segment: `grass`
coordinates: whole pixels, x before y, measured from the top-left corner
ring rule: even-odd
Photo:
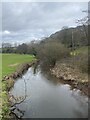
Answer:
[[[70,53],[71,55],[71,59],[70,64],[71,64],[76,67],[83,73],[88,73],[88,59],[89,55],[88,52],[90,47],[86,46],[82,46],[84,47],[81,47],[77,49]]]
[[[0,72],[0,108],[2,107],[2,93],[1,95],[2,91],[2,85],[1,81],[2,77],[2,72]],[[0,71],[2,71],[2,55],[0,53]],[[0,109],[0,117],[1,119],[1,114],[2,110]]]
[[[4,81],[2,83],[2,92],[0,94],[1,96],[0,97],[2,98],[2,102],[1,106],[2,110],[0,116],[2,120],[4,120],[4,117],[7,118],[10,111],[9,112],[9,107],[8,96],[7,87],[7,83],[8,82]]]
[[[18,54],[2,54],[2,77],[6,75],[8,75],[14,72],[20,64],[28,62],[30,62],[35,59],[35,57],[31,55],[27,55],[23,54],[24,55]]]
[[[2,77],[6,75],[8,75],[12,73],[17,70],[20,65],[24,63],[31,62],[33,60],[35,60],[35,57],[31,55],[27,55],[21,54],[23,55],[19,54],[0,54],[0,71],[2,71],[0,74],[0,107],[1,109],[2,107],[2,111],[0,108],[0,120],[2,116],[2,118],[3,120],[5,116],[7,119],[7,117],[9,113],[9,104],[8,99],[7,84],[8,86],[7,82],[9,81],[2,81]]]
[[[0,54],[0,71],[2,71],[2,54]],[[0,81],[2,77],[2,72],[0,72]]]
[[[82,54],[88,53],[88,51],[89,47],[85,46],[83,47],[81,47],[77,49],[72,52],[70,52],[71,57],[72,56],[74,56],[84,53]]]

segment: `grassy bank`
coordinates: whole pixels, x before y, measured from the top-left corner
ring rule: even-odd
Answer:
[[[2,72],[0,72],[0,108],[2,107],[2,99],[1,95],[2,89],[2,85],[1,81],[2,77]],[[2,55],[0,53],[0,71],[2,71]],[[0,109],[0,117],[1,119],[1,114],[2,110]]]
[[[35,57],[31,55],[27,55],[21,54],[23,55],[17,54],[2,54],[2,77],[0,73],[0,77],[1,79],[0,80],[5,76],[9,75],[16,71],[20,66],[20,65],[26,63],[31,62],[36,59],[35,58]],[[0,108],[2,105],[2,113],[1,117],[8,117],[9,112],[9,108],[8,95],[7,88],[10,83],[10,85],[13,84],[12,80],[11,82],[10,80],[8,85],[8,81],[0,81],[0,86],[2,86],[2,91],[0,95],[0,100],[2,96],[2,103],[0,104]]]

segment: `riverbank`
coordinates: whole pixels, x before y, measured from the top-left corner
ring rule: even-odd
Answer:
[[[25,71],[36,62],[36,61],[35,57],[34,57],[30,55],[26,55],[12,54],[3,54],[2,57],[2,83],[1,81],[2,87],[2,91],[0,95],[1,98],[2,96],[2,112],[0,116],[3,118],[1,119],[9,118],[10,111],[9,106],[10,108],[10,103],[9,98],[10,100],[9,96],[9,92],[10,88],[12,88],[15,82],[15,81],[17,78],[22,76],[22,73],[23,75]],[[16,64],[17,63],[19,64]]]
[[[88,73],[82,73],[79,69],[74,67],[70,65],[65,63],[60,63],[62,64],[58,63],[53,67],[55,68],[50,69],[52,75],[61,80],[65,83],[70,84],[72,88],[75,88],[81,90],[83,94],[84,93],[86,96],[87,94],[90,98],[89,92],[90,92],[88,80]]]
[[[4,81],[6,81],[7,86],[6,87],[8,100],[8,104],[7,105],[9,106],[6,106],[10,108],[11,106],[12,96],[9,95],[9,92],[11,88],[12,88],[14,84],[16,79],[20,77],[22,77],[22,76],[28,69],[29,68],[35,64],[36,62],[36,60],[33,61],[29,63],[26,63],[22,64],[20,68],[18,69],[17,70],[17,71],[8,76],[6,76],[4,77]],[[11,117],[9,118],[13,117],[11,113],[12,111],[10,109],[8,110],[9,114],[8,117]],[[17,117],[16,115],[15,117]]]
[[[22,76],[28,69],[30,67],[36,63],[36,60],[33,60],[33,61],[29,63],[29,62],[21,64],[17,70],[13,73],[9,75],[4,76],[3,79],[5,81],[7,81],[7,86],[8,92],[12,86],[13,86],[16,79],[20,77],[22,77]]]

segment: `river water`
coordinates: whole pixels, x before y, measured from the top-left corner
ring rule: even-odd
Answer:
[[[17,108],[24,112],[23,117],[24,118],[87,118],[88,116],[88,99],[86,96],[82,95],[80,91],[75,89],[72,90],[70,86],[68,84],[64,84],[59,82],[52,77],[49,77],[41,72],[40,68],[37,69],[36,73],[34,73],[34,69],[32,66],[23,76],[23,77],[18,79],[15,83],[13,88],[11,89],[11,93],[17,100],[18,101],[26,96],[26,98],[21,104],[17,104]],[[16,111],[15,112],[16,114],[20,114]]]

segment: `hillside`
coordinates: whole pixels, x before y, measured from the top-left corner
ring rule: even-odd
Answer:
[[[88,45],[87,34],[88,29],[87,26],[85,30],[83,27],[84,26],[79,26],[75,28],[63,28],[62,30],[58,31],[55,33],[51,35],[50,36],[50,37],[43,39],[46,41],[44,42],[49,41],[59,41],[64,44],[68,47],[72,47],[72,43],[74,47],[77,48],[79,46],[87,46]]]

